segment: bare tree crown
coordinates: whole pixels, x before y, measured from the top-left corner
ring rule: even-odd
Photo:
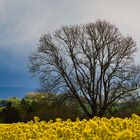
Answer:
[[[103,113],[112,103],[130,95],[131,92],[135,90],[139,87],[139,67],[134,64],[133,56],[136,51],[136,44],[134,40],[130,37],[125,37],[119,32],[118,28],[106,21],[99,20],[94,23],[91,23],[83,25],[63,26],[52,34],[49,33],[41,37],[39,46],[36,52],[33,53],[30,57],[30,71],[37,74],[40,79],[42,88],[46,91],[57,92],[68,92],[74,95],[85,112],[89,116],[99,115]],[[80,96],[84,97],[87,103],[90,107],[92,111],[89,111],[86,106],[81,100]]]

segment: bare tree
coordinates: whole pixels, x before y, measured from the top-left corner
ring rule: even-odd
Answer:
[[[68,92],[74,95],[74,96],[78,101],[85,113],[90,117],[97,115],[102,116],[106,110],[110,108],[113,103],[120,101],[125,98],[126,100],[131,95],[139,88],[140,76],[140,70],[139,66],[135,65],[133,57],[136,50],[136,45],[134,40],[130,37],[124,37],[115,26],[106,21],[97,20],[95,23],[91,23],[83,25],[63,26],[52,34],[49,33],[44,35],[40,38],[40,43],[38,48],[36,52],[32,53],[30,57],[30,71],[38,76],[41,82],[41,86],[45,91],[58,92]],[[85,99],[86,103],[81,100],[81,97]],[[89,107],[91,108],[89,111]]]

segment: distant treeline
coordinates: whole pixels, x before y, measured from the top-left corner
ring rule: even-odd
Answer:
[[[6,100],[0,100],[0,122],[10,123],[14,122],[18,122],[21,121],[26,122],[33,119],[34,116],[36,116],[40,117],[41,120],[48,120],[53,119],[60,117],[65,120],[69,118],[75,121],[76,117],[83,118],[84,116],[84,114],[82,110],[77,102],[73,97],[66,94],[58,94],[60,95],[45,93],[31,93],[27,95],[22,99],[16,98],[17,97],[10,98]]]
[[[64,120],[68,119],[75,120],[78,116],[80,119],[87,118],[87,117],[82,110],[77,101],[71,94],[60,94],[40,93],[31,93],[29,94],[28,94],[22,99],[14,97],[10,98],[6,100],[0,100],[0,122],[3,123],[23,122],[27,122],[33,119],[34,116],[38,116],[41,120],[45,120],[47,121],[51,119],[54,120],[57,118],[61,118]],[[130,103],[119,103],[112,105],[112,107],[110,111],[106,112],[105,116],[108,117],[114,116],[121,117],[128,117],[133,113],[140,115],[140,103],[128,102]],[[81,100],[86,104],[85,100],[81,98]]]

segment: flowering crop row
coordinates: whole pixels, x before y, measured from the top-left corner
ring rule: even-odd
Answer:
[[[123,119],[119,118],[110,118],[112,119],[94,117],[94,118],[89,120],[85,120],[85,119],[81,121],[78,119],[74,122],[70,121],[72,120],[62,121],[61,119],[57,118],[55,122],[51,121],[47,122],[43,121],[39,122],[39,118],[35,117],[34,120],[27,123],[23,123],[23,122],[19,123],[7,124],[0,124],[0,140],[132,140],[134,139],[139,140],[140,138],[140,117],[134,114],[133,114],[131,118],[127,118]]]

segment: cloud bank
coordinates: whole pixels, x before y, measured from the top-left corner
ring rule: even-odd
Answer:
[[[53,31],[62,25],[78,24],[90,22],[94,22],[96,19],[105,19],[116,25],[120,30],[123,34],[132,36],[136,40],[138,49],[140,44],[139,38],[140,32],[140,20],[139,16],[140,10],[140,0],[116,0],[118,1],[110,0],[60,0],[62,1],[54,0],[11,0],[0,0],[0,86],[9,86],[10,84],[13,86],[36,86],[37,80],[34,80],[28,72],[27,66],[28,64],[28,57],[31,52],[35,49],[39,39],[42,34]],[[140,56],[137,52],[136,62],[139,63]]]

